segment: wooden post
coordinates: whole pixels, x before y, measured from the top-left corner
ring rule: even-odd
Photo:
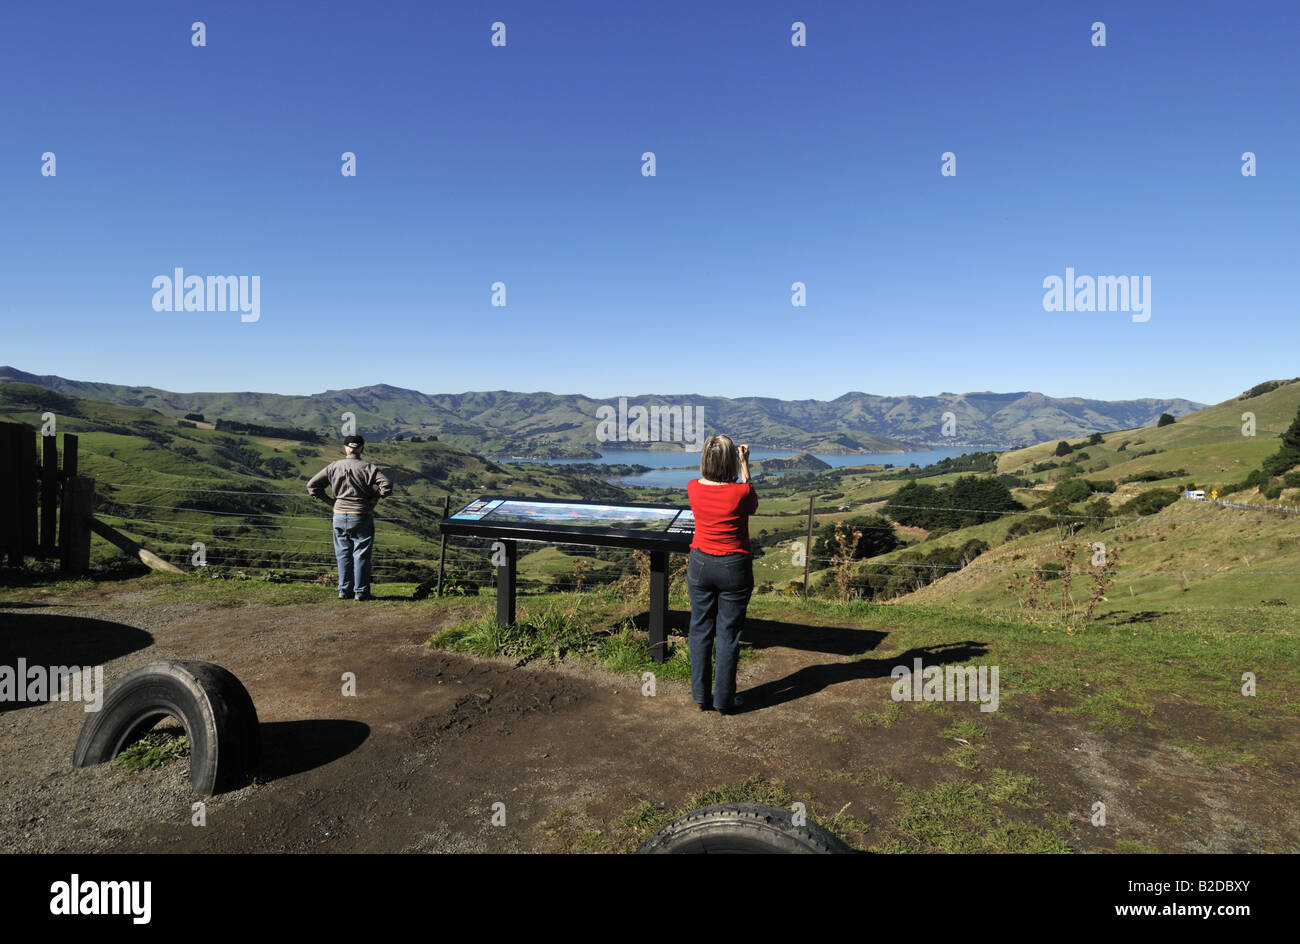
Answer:
[[[803,598],[807,599],[810,563],[812,553],[813,537],[814,509],[815,496],[810,496],[809,503],[808,518],[807,541],[805,549],[805,560],[803,582]]]
[[[20,432],[23,424],[3,423],[0,427],[0,495],[10,496],[9,500],[0,500],[0,551],[4,551],[10,566],[19,567],[23,564],[21,519],[18,503],[11,498],[18,492],[21,473],[20,462]]]
[[[181,569],[136,544],[133,540],[90,515],[89,522],[91,530],[112,543],[126,553],[137,557],[152,569],[173,573],[185,573]]]
[[[65,433],[63,437],[63,449],[62,478],[65,483],[68,479],[78,476],[78,435]]]
[[[37,488],[38,466],[36,455],[36,431],[24,424],[19,428],[18,441],[19,481],[17,493],[5,500],[16,500],[19,507],[19,533],[21,553],[25,555],[36,556],[38,551],[37,530]]]
[[[94,478],[75,476],[64,481],[61,515],[61,527],[63,538],[61,542],[60,569],[66,573],[76,575],[85,573],[89,568],[92,508],[94,493]]]
[[[38,556],[46,559],[54,557],[56,553],[57,527],[57,512],[59,492],[59,481],[57,437],[53,435],[42,436],[42,458],[40,484],[40,495],[41,511]]]
[[[447,537],[444,532],[441,536],[441,541],[436,594],[439,598],[442,595]],[[443,519],[445,520],[449,516],[449,496],[444,496]]]

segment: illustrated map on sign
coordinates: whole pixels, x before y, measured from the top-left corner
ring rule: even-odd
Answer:
[[[626,531],[638,530],[677,533],[694,532],[693,514],[686,510],[581,503],[541,502],[501,499],[479,499],[450,517],[454,520],[474,520],[489,524],[520,525],[558,525],[572,527],[603,528]]]

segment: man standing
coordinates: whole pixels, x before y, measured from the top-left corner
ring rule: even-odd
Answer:
[[[353,435],[344,440],[344,458],[330,463],[308,481],[308,494],[333,506],[333,540],[338,566],[338,591],[340,599],[370,600],[371,555],[374,536],[374,509],[378,499],[392,494],[392,483],[375,465],[360,458],[365,442],[361,436]],[[334,499],[329,499],[325,493],[326,483],[333,488]]]

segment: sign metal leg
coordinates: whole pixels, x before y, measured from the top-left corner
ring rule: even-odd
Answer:
[[[652,660],[656,663],[663,663],[666,658],[666,635],[668,604],[667,581],[667,565],[668,553],[653,550],[650,554],[649,623],[649,644]]]
[[[504,548],[504,560],[497,566],[497,623],[502,626],[514,625],[516,618],[516,586],[517,542],[510,540],[502,541]]]

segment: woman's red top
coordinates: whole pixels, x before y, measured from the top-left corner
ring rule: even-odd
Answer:
[[[758,507],[758,496],[751,483],[729,483],[709,486],[695,479],[688,482],[688,497],[695,521],[694,537],[690,547],[712,555],[743,553],[752,555],[748,531],[748,517],[756,512]]]

